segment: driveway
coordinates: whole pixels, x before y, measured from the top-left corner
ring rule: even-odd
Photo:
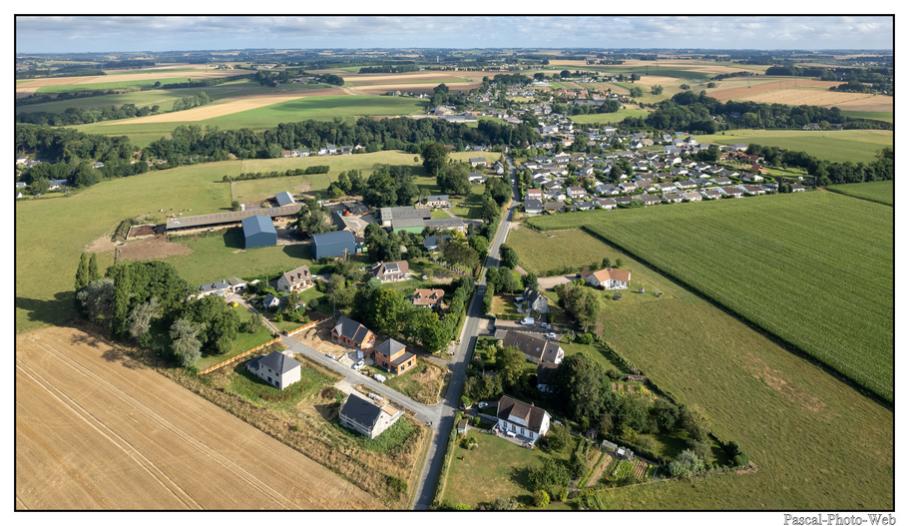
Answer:
[[[559,285],[570,283],[571,281],[575,279],[575,274],[569,274],[571,275],[566,275],[543,277],[538,278],[539,287],[544,290],[550,290]]]
[[[343,365],[336,360],[314,349],[291,337],[282,336],[281,341],[289,350],[302,355],[316,363],[337,373],[352,386],[361,385],[382,396],[387,400],[412,413],[420,420],[428,424],[437,425],[442,412],[441,405],[430,406],[416,402],[407,396],[381,383],[354,370],[350,367]]]

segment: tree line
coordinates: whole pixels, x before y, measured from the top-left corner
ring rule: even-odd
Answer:
[[[809,175],[814,176],[817,186],[825,186],[829,184],[854,183],[885,180],[892,180],[894,176],[894,152],[892,148],[884,148],[878,154],[875,160],[868,163],[834,162],[820,159],[802,151],[794,151],[776,147],[751,144],[746,152],[763,158],[765,163],[770,166],[803,168]]]
[[[703,93],[697,94],[687,91],[674,95],[671,99],[658,104],[656,110],[644,118],[627,117],[622,123],[625,127],[636,128],[649,128],[711,134],[724,129],[747,128],[778,129],[799,129],[808,124],[818,124],[824,127],[836,126],[849,129],[892,129],[892,124],[879,121],[847,117],[837,108],[827,108],[807,105],[793,106],[778,104],[766,104],[747,101],[728,101],[723,103]]]
[[[303,168],[288,169],[284,171],[258,172],[252,172],[244,173],[234,176],[224,175],[221,182],[228,182],[263,179],[270,178],[285,177],[316,174],[324,174],[329,173],[330,167],[326,165],[316,165]]]

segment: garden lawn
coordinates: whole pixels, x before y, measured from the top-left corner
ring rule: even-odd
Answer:
[[[549,455],[538,448],[531,450],[490,434],[472,430],[466,435],[476,438],[479,447],[470,451],[459,446],[463,436],[456,437],[452,452],[451,464],[449,469],[444,493],[441,498],[442,503],[475,505],[480,503],[492,502],[498,498],[521,497],[529,500],[531,493],[522,482],[523,471],[536,466]],[[572,447],[565,447],[566,451],[571,451]]]
[[[845,195],[892,206],[894,203],[894,190],[893,181],[874,181],[861,183],[832,185],[825,188],[829,191]]]
[[[826,192],[812,192],[616,211],[569,214],[533,219],[534,224],[546,227],[567,226],[572,220],[681,280],[746,319],[814,357],[887,400],[893,400],[893,208]]]
[[[886,147],[893,147],[893,132],[888,130],[846,130],[824,131],[780,130],[754,130],[742,129],[726,131],[721,134],[699,136],[698,140],[702,143],[733,144],[755,144],[805,152],[821,159],[842,162],[868,162],[874,160],[880,150]]]
[[[529,273],[535,273],[540,276],[579,271],[583,267],[599,267],[604,257],[601,245],[596,238],[579,229],[574,229],[538,231],[524,225],[510,229],[506,243],[518,252],[520,266]]]

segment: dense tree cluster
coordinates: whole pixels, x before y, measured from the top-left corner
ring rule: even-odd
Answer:
[[[51,163],[90,160],[106,162],[119,160],[128,161],[132,158],[134,148],[126,137],[111,137],[87,134],[68,128],[57,128],[19,123],[16,127],[15,147],[17,155],[32,154],[38,159]]]
[[[171,165],[210,160],[225,160],[230,153],[239,158],[278,158],[283,150],[302,147],[319,148],[327,144],[363,144],[368,152],[395,148],[419,153],[422,143],[438,142],[460,149],[469,144],[513,146],[526,146],[539,139],[538,133],[531,127],[525,124],[514,126],[484,119],[476,128],[437,119],[416,119],[398,118],[381,120],[362,118],[353,123],[317,121],[313,120],[281,124],[260,134],[249,129],[231,130],[204,130],[197,126],[180,126],[173,131],[171,138],[163,138],[153,142],[144,150],[144,154],[152,158],[167,160]]]
[[[713,133],[722,129],[747,128],[782,129],[800,128],[809,124],[817,124],[822,127],[839,126],[846,128],[879,129],[893,128],[891,124],[879,121],[846,117],[838,108],[827,108],[816,106],[791,106],[779,104],[766,104],[747,101],[729,101],[722,103],[708,96],[703,92],[698,94],[688,91],[674,95],[670,100],[661,102],[654,111],[645,118],[626,118],[622,124],[631,127],[647,127],[663,130],[679,130],[697,133]]]
[[[803,151],[795,151],[753,144],[748,147],[748,153],[762,157],[765,163],[770,166],[793,167],[805,169],[809,175],[816,177],[816,184],[823,186],[830,184],[855,183],[870,181],[892,180],[894,176],[894,152],[892,148],[885,148],[880,151],[876,159],[870,163],[832,162],[819,159]]]
[[[85,108],[71,107],[59,113],[47,112],[33,112],[17,113],[15,122],[42,125],[57,126],[74,125],[144,116],[158,113],[161,108],[157,105],[138,107],[134,104],[125,104],[119,107],[115,106],[96,108]]]
[[[441,351],[455,337],[466,309],[468,300],[473,288],[473,282],[467,277],[455,283],[450,299],[448,311],[442,316],[431,309],[413,306],[399,289],[381,287],[374,279],[358,288],[353,300],[352,316],[383,335],[400,339],[419,346],[432,353]]]
[[[154,347],[168,354],[185,366],[192,366],[202,354],[219,354],[227,352],[241,328],[239,316],[221,297],[213,296],[187,301],[192,288],[176,273],[172,266],[163,262],[135,262],[115,265],[108,268],[104,278],[99,278],[95,258],[86,260],[84,256],[76,272],[75,285],[79,311],[93,323],[107,330],[116,339],[135,341],[141,345]],[[244,330],[253,331],[256,326],[244,326]]]

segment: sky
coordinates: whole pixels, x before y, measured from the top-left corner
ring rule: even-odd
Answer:
[[[317,17],[100,17],[16,17],[16,44],[18,53],[209,50],[264,48],[296,49],[317,48],[570,48],[575,47],[620,48],[782,49],[892,49],[893,22],[891,17],[708,17],[625,16],[615,17],[419,17],[399,16]]]

